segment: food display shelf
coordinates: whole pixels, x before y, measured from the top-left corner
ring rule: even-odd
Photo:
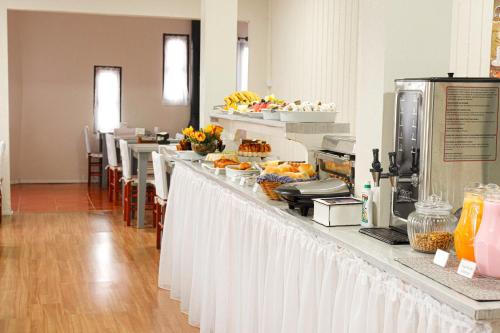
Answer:
[[[239,115],[216,112],[210,115],[210,121],[218,123],[225,128],[225,132],[230,134],[232,140],[236,140],[247,139],[247,132],[261,133],[277,137],[282,137],[300,143],[307,149],[309,157],[309,162],[314,162],[313,156],[315,151],[321,148],[323,136],[327,134],[348,134],[350,131],[350,124],[346,123],[332,122],[283,122],[276,120],[267,120],[242,116]]]

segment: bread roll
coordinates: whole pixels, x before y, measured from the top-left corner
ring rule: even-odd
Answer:
[[[305,164],[301,164],[298,168],[299,171],[304,173],[308,175],[309,177],[313,177],[315,175],[315,171],[313,166],[311,164],[303,163]]]

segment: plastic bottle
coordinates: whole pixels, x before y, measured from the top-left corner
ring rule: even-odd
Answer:
[[[370,183],[368,183],[364,185],[361,197],[362,202],[361,221],[361,227],[373,227],[373,194]]]

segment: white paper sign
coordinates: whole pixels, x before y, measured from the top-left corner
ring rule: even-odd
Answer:
[[[476,263],[465,259],[461,259],[457,272],[457,274],[461,275],[470,279],[473,277],[476,269]]]
[[[440,249],[438,249],[434,257],[433,263],[441,267],[445,268],[449,259],[450,254],[447,252]]]
[[[253,188],[253,192],[257,193],[255,192],[257,192],[259,188],[259,184],[257,183],[255,184],[254,184]]]
[[[215,175],[219,175],[220,174],[220,170],[221,169],[217,168],[215,170]]]
[[[239,184],[240,186],[244,186],[246,182],[246,178],[242,177],[241,176]]]

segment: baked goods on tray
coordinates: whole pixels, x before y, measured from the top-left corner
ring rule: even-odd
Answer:
[[[248,162],[244,162],[240,163],[237,167],[237,170],[241,170],[242,171],[247,170],[251,168],[252,168],[252,164]]]
[[[224,159],[220,159],[213,162],[215,168],[224,168],[229,165],[239,165],[240,163],[231,159],[230,159],[222,158]]]
[[[234,153],[210,153],[206,155],[205,160],[211,162],[222,159],[228,159],[232,160],[236,162],[239,162],[238,156]]]
[[[264,141],[260,140],[243,140],[239,147],[238,151],[238,155],[242,156],[251,157],[266,157],[270,155],[271,151],[271,146]]]
[[[316,174],[314,167],[310,164],[306,163],[284,163],[277,165],[270,165],[266,166],[262,174],[262,175],[271,174],[279,176],[283,176],[288,177],[291,179],[302,179],[300,180],[315,178]]]
[[[191,141],[190,143],[187,139],[183,139],[179,141],[179,142],[176,146],[176,150],[178,151],[182,151],[191,150]]]

